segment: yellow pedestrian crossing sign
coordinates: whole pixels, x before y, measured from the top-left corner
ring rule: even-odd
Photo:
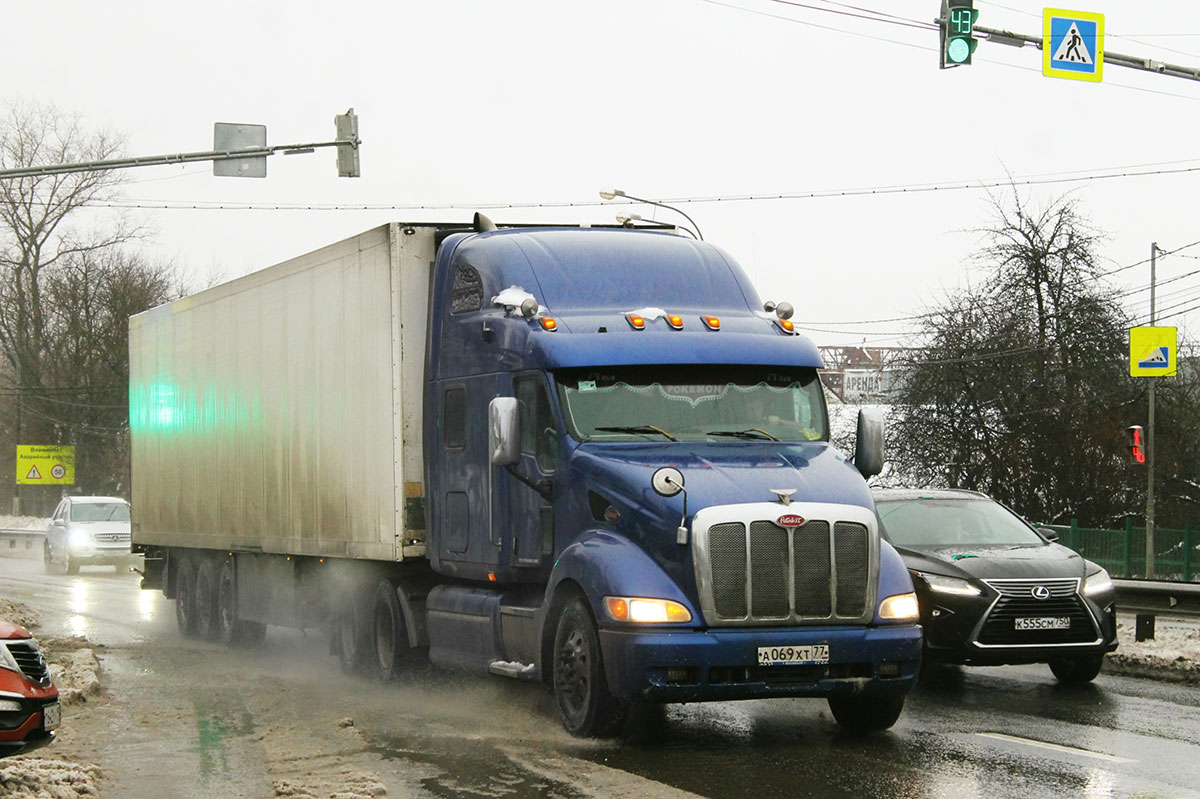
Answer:
[[[1047,8],[1043,11],[1043,72],[1045,76],[1097,82],[1102,81],[1103,57],[1104,15],[1096,13]]]
[[[73,485],[75,481],[75,447],[70,445],[16,445],[16,485]]]
[[[1154,327],[1145,326],[1130,328],[1130,375],[1136,377],[1157,377],[1176,376],[1177,334],[1177,327]]]

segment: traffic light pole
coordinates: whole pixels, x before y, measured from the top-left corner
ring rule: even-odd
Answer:
[[[1182,66],[1103,50],[1103,61],[1108,64],[1192,80],[1200,81],[1200,68]],[[984,36],[991,42],[1017,47],[1032,45],[1039,49],[1043,46],[1042,36],[1031,36],[975,25],[973,29],[974,33]],[[948,20],[941,18],[934,21],[941,26],[946,25]]]
[[[1150,377],[1148,391],[1148,416],[1146,433],[1147,477],[1146,530],[1145,555],[1145,579],[1152,580],[1155,576],[1155,523],[1154,462],[1155,386],[1158,378]],[[1155,326],[1156,255],[1158,250],[1156,242],[1152,242],[1150,262],[1150,327]]]

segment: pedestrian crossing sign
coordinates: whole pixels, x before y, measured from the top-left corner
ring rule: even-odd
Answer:
[[[1104,14],[1046,8],[1043,13],[1043,72],[1044,76],[1099,82],[1102,78],[1103,58]]]
[[[1130,375],[1136,377],[1161,377],[1176,376],[1177,327],[1145,327],[1130,328]]]

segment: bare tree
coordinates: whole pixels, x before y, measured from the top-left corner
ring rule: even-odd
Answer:
[[[76,484],[85,491],[114,490],[127,483],[127,317],[180,294],[171,266],[144,262],[125,247],[144,233],[139,225],[119,213],[95,208],[115,198],[122,173],[101,170],[0,180],[0,382],[0,431],[5,432],[2,465],[13,454],[13,443],[76,444]],[[107,131],[88,129],[77,115],[65,113],[48,104],[21,102],[9,106],[0,120],[0,169],[107,160],[120,155],[123,139]],[[33,505],[41,506],[54,494],[48,493]]]
[[[34,388],[41,387],[46,328],[42,273],[67,257],[100,251],[129,241],[139,234],[139,229],[120,216],[109,217],[107,224],[82,228],[72,223],[82,207],[112,199],[121,179],[118,171],[95,171],[46,176],[32,176],[0,181],[0,329],[0,355],[7,360],[18,385]],[[123,141],[110,132],[86,130],[78,116],[64,113],[52,106],[25,102],[11,105],[0,124],[0,169],[52,164],[86,162],[108,159],[120,153]]]
[[[977,288],[954,295],[929,315],[924,334],[926,343],[909,367],[902,400],[905,411],[893,426],[892,448],[899,472],[920,483],[977,489],[990,493],[1033,519],[1062,523],[1075,517],[1085,524],[1113,524],[1137,507],[1134,473],[1125,461],[1123,429],[1135,421],[1137,388],[1127,375],[1126,319],[1098,266],[1101,237],[1080,214],[1076,201],[1063,197],[1038,210],[1028,207],[1015,193],[1011,204],[994,201],[995,224],[982,231],[986,241],[977,259],[984,272]]]

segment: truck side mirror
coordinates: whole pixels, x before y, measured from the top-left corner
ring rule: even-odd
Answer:
[[[1058,531],[1051,527],[1043,525],[1037,525],[1034,527],[1044,540],[1051,543],[1057,543],[1059,539]]]
[[[516,464],[520,458],[519,411],[518,399],[511,397],[498,397],[491,400],[489,407],[489,436],[488,449],[491,463],[496,466],[507,466]]]
[[[882,410],[864,408],[859,411],[854,462],[855,466],[865,479],[878,474],[882,471],[884,459],[884,426]]]

